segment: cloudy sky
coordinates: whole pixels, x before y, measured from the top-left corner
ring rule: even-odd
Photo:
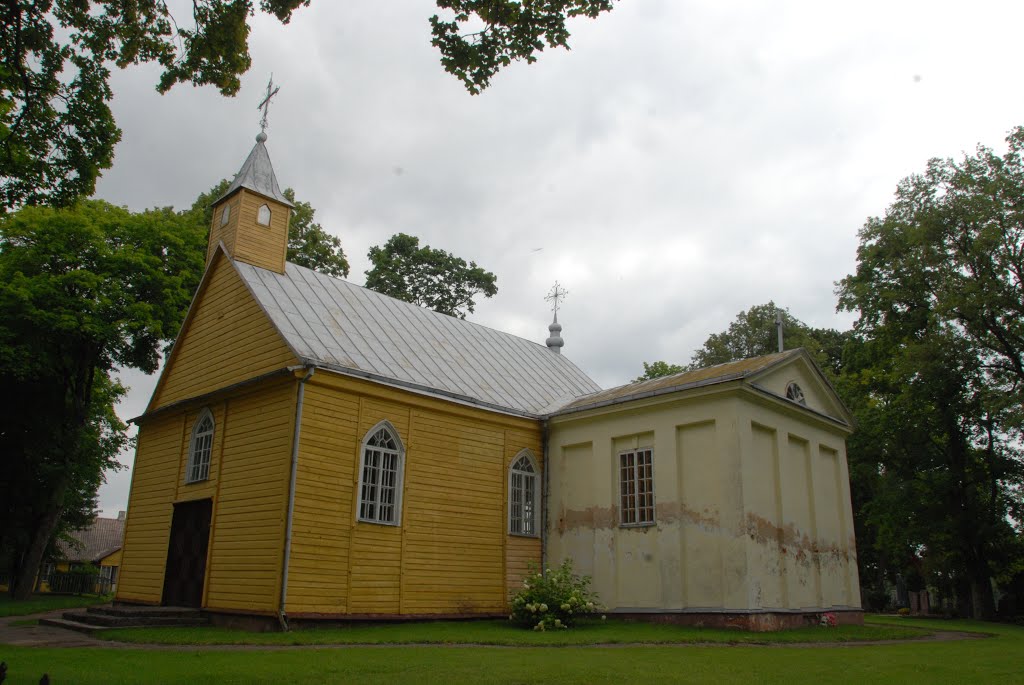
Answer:
[[[560,313],[566,354],[605,388],[640,375],[643,361],[686,362],[709,334],[723,330],[739,311],[773,300],[810,325],[849,328],[852,318],[835,312],[834,282],[854,270],[857,232],[867,216],[883,213],[900,178],[922,170],[929,157],[959,157],[981,143],[1001,150],[1007,130],[1024,122],[1024,92],[1019,77],[1019,27],[1024,24],[1024,2],[861,2],[836,6],[818,1],[622,0],[608,16],[571,23],[572,51],[547,51],[535,65],[512,65],[481,96],[471,96],[442,69],[430,39],[428,18],[437,9],[430,0],[314,0],[285,27],[266,15],[254,17],[250,46],[253,64],[236,99],[224,99],[211,88],[178,87],[166,96],[155,93],[156,69],[136,68],[114,75],[114,114],[123,131],[114,166],[99,182],[98,197],[138,210],[155,206],[188,207],[198,194],[239,169],[259,129],[257,107],[271,73],[281,88],[270,113],[268,148],[279,180],[316,208],[318,222],[340,237],[352,267],[350,281],[363,283],[367,250],[401,230],[497,273],[499,294],[480,304],[470,320],[538,341],[546,339],[550,312],[543,298],[557,278],[570,292]],[[126,507],[131,468],[109,476],[99,504],[108,515]],[[120,409],[124,419],[141,414],[156,378],[127,374],[133,392]]]

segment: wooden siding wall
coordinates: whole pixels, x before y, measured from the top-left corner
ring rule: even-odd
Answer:
[[[540,562],[540,539],[507,535],[507,472],[512,459],[523,448],[530,449],[543,469],[539,423],[490,413],[320,371],[306,386],[297,484],[287,608],[289,615],[393,615],[492,614],[506,611],[508,589],[520,584],[528,561]],[[359,454],[365,433],[385,418],[397,429],[406,450],[400,526],[356,522]]]
[[[150,406],[150,410],[234,384],[289,365],[296,364],[297,360],[268,320],[229,261],[221,255],[213,266],[204,289],[198,296],[189,317],[173,351]]]
[[[215,208],[209,239],[207,261],[211,258],[218,244],[222,242],[232,257],[244,262],[280,273],[284,273],[287,249],[288,226],[291,210],[276,201],[242,189]],[[269,227],[257,223],[258,208],[266,203],[271,211],[271,219]],[[228,223],[221,227],[220,216],[224,204],[231,206]]]
[[[203,406],[146,419],[140,427],[117,599],[156,604],[161,601],[169,535],[174,503],[209,498],[213,500],[211,538],[204,588],[204,608],[270,613],[277,609],[294,417],[295,382],[291,378],[272,381],[205,405],[214,415],[215,429],[208,480],[186,485],[185,472],[192,427]]]

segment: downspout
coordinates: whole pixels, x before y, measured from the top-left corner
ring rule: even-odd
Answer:
[[[290,554],[293,526],[293,518],[300,435],[305,383],[315,374],[315,367],[311,365],[306,367],[308,372],[300,381],[298,386],[294,428],[292,448],[286,525],[283,559],[282,577],[278,618],[280,626],[283,631],[289,631],[285,613],[289,570]]]
[[[542,423],[542,451],[543,467],[542,490],[541,533],[541,572],[546,575],[548,551],[547,549],[548,529],[549,481],[549,473],[550,469],[549,456],[549,440],[548,423],[546,419]]]

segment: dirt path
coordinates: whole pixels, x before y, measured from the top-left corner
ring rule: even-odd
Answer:
[[[0,618],[0,644],[24,647],[86,647],[116,649],[137,649],[192,652],[201,651],[270,651],[360,648],[388,648],[469,647],[485,647],[520,650],[520,646],[485,645],[481,644],[334,644],[312,645],[163,645],[116,642],[97,638],[90,635],[62,628],[24,623],[46,617],[59,617],[65,609],[41,614]],[[959,631],[937,631],[930,635],[904,640],[880,640],[849,642],[753,643],[694,642],[690,643],[629,643],[574,645],[572,647],[602,648],[651,647],[763,647],[783,648],[862,647],[908,643],[941,642],[984,638],[989,635]]]

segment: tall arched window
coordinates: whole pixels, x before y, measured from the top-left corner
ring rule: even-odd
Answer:
[[[209,471],[215,426],[213,416],[209,409],[203,409],[197,418],[193,426],[190,439],[186,472],[186,483],[190,483],[207,480],[209,476]]]
[[[362,521],[393,525],[399,525],[401,516],[401,501],[404,459],[404,448],[396,430],[388,421],[382,421],[369,431],[364,439],[361,458],[359,490],[358,519]]]
[[[509,470],[509,532],[516,535],[537,536],[539,527],[539,470],[531,453],[527,450],[523,450],[514,459]]]

